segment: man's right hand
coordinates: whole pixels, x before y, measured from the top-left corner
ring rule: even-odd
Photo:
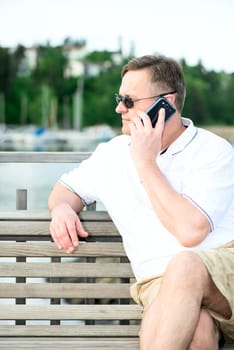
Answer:
[[[84,229],[76,212],[72,208],[68,203],[64,203],[56,206],[51,212],[51,217],[52,219],[50,225],[50,229],[51,235],[54,241],[58,248],[66,251],[66,253],[72,253],[79,243],[79,236],[84,238],[88,236],[88,233]]]

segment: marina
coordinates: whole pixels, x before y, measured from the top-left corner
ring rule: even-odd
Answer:
[[[85,128],[81,130],[48,128],[38,127],[31,125],[23,127],[18,127],[6,126],[2,124],[0,127],[0,151],[33,151],[37,152],[42,151],[79,151],[94,150],[98,143],[107,141],[114,137],[116,133],[109,125],[98,125]]]

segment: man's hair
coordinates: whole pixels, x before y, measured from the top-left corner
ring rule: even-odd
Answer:
[[[181,112],[183,107],[186,93],[183,70],[181,66],[178,62],[173,59],[163,56],[150,55],[146,55],[141,57],[132,59],[123,67],[121,75],[122,77],[129,71],[144,69],[149,69],[151,72],[152,82],[157,84],[163,90],[162,92],[176,91],[176,95],[175,104],[179,112]]]

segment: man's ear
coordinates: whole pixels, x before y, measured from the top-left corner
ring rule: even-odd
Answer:
[[[175,94],[171,94],[167,96],[166,95],[167,100],[173,105],[175,106],[175,101],[176,97]]]

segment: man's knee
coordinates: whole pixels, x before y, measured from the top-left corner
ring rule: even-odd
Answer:
[[[195,252],[189,251],[184,251],[177,253],[171,260],[168,266],[168,267],[173,266],[179,266],[185,268],[193,268],[195,264],[198,265],[203,265],[203,263],[199,256]]]
[[[196,285],[200,280],[202,283],[202,280],[207,278],[208,273],[206,268],[203,262],[197,254],[193,252],[189,251],[184,251],[175,255],[171,260],[166,270],[165,275],[174,276],[177,281],[181,280],[180,282],[184,280],[185,281],[192,281],[196,282]]]

